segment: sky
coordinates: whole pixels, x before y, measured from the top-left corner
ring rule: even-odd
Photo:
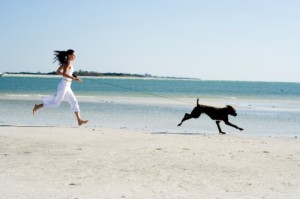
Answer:
[[[26,0],[0,0],[0,72],[48,72],[55,71],[58,67],[57,63],[53,63],[53,51],[72,49],[76,51],[77,58],[73,64],[76,70],[83,70],[101,72],[116,72],[138,74],[149,74],[157,76],[169,76],[199,78],[205,80],[273,81],[278,82],[300,82],[300,0],[146,0]]]

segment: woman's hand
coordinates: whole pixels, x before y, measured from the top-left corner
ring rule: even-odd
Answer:
[[[79,83],[83,82],[82,81],[80,78],[76,77],[75,80]]]

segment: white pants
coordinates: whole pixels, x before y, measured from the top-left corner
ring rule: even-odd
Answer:
[[[64,98],[67,100],[71,107],[71,110],[74,112],[78,112],[80,111],[78,102],[71,88],[71,82],[62,79],[60,83],[58,84],[57,89],[56,95],[42,98],[44,108],[45,107],[57,107],[60,105]]]

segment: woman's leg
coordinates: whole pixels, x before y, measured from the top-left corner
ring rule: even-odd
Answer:
[[[82,120],[80,114],[80,112],[74,112],[76,116],[78,123],[79,126],[83,125],[81,124],[85,124],[89,121],[87,120]]]
[[[33,115],[39,109],[43,107],[58,107],[61,103],[65,95],[65,94],[70,86],[63,80],[58,84],[56,94],[53,96],[43,97],[42,101],[44,102],[40,104],[35,104],[34,108],[33,109]]]
[[[85,120],[81,119],[79,105],[77,100],[73,92],[70,87],[70,89],[67,90],[66,95],[65,94],[66,99],[70,105],[71,106],[71,110],[74,112],[79,126],[83,124],[85,124],[89,121],[87,120]]]
[[[39,109],[43,107],[43,104],[35,104],[34,108],[33,109],[33,114]]]

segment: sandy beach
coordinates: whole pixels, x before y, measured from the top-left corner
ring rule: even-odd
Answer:
[[[84,127],[0,126],[0,198],[6,199],[13,198],[70,198],[74,199],[109,198],[273,198],[299,198],[300,192],[300,143],[299,138],[250,137],[242,135],[195,134],[153,134],[123,129],[113,129]]]

